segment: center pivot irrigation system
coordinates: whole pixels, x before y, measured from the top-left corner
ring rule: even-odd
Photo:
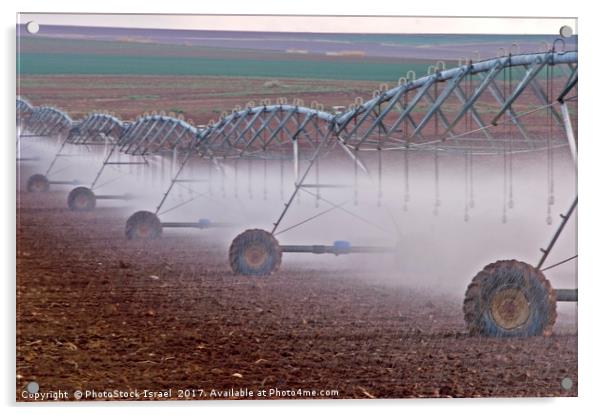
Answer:
[[[316,102],[306,108],[300,99],[290,104],[282,97],[273,104],[268,100],[239,107],[204,126],[196,126],[179,118],[163,114],[145,115],[132,122],[123,122],[108,114],[93,113],[76,123],[64,112],[48,107],[33,107],[24,100],[17,98],[17,123],[22,136],[54,136],[61,140],[58,151],[45,175],[33,175],[26,184],[29,191],[46,191],[51,184],[77,184],[72,181],[50,181],[47,177],[67,147],[100,145],[103,150],[102,163],[90,187],[77,186],[67,197],[71,210],[92,210],[97,199],[125,199],[129,196],[96,195],[94,191],[105,168],[112,164],[135,164],[165,176],[165,159],[171,162],[169,183],[155,210],[137,211],[127,219],[125,232],[128,239],[158,238],[165,227],[203,228],[229,225],[203,220],[196,222],[160,222],[159,217],[174,186],[189,186],[198,181],[220,180],[223,186],[227,171],[234,171],[234,183],[237,195],[238,162],[245,160],[250,167],[253,160],[281,165],[281,182],[285,164],[293,167],[292,191],[270,229],[248,229],[234,238],[229,251],[229,263],[235,275],[263,276],[275,272],[280,266],[283,253],[346,254],[400,251],[398,247],[355,246],[345,241],[337,241],[331,245],[281,245],[275,236],[307,223],[327,212],[338,210],[370,223],[367,219],[324,197],[326,191],[343,185],[320,182],[320,164],[332,160],[350,160],[353,198],[357,200],[358,171],[369,178],[378,190],[378,205],[382,204],[382,169],[384,153],[404,162],[406,183],[405,205],[409,200],[409,153],[420,152],[433,155],[438,180],[438,156],[444,154],[463,156],[472,170],[472,156],[499,155],[504,157],[504,179],[516,153],[546,151],[548,156],[548,223],[551,223],[550,208],[553,203],[553,153],[556,148],[569,146],[576,164],[577,147],[571,119],[577,105],[577,51],[556,51],[558,41],[544,52],[527,54],[511,53],[517,45],[495,58],[481,61],[461,60],[458,67],[447,69],[442,61],[430,67],[427,75],[417,79],[412,70],[391,89],[385,83],[365,102],[360,98],[347,108],[335,107],[328,113]],[[577,205],[577,197],[562,216],[558,228],[535,266],[513,260],[496,261],[476,275],[468,287],[464,302],[465,319],[471,333],[494,336],[524,336],[549,334],[555,321],[557,301],[577,301],[577,289],[554,290],[544,275],[545,262]],[[328,205],[327,210],[283,229],[285,218],[301,191]],[[209,166],[201,179],[193,166],[202,162]],[[402,232],[390,215],[398,241]],[[507,207],[512,208],[512,188]]]

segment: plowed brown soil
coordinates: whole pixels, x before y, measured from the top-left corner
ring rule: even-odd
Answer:
[[[360,281],[349,270],[323,272],[308,262],[307,267],[286,265],[286,259],[277,275],[264,278],[233,277],[227,263],[227,247],[213,243],[202,231],[167,233],[162,239],[150,242],[126,241],[123,231],[128,210],[102,207],[91,213],[73,213],[66,208],[66,192],[54,191],[44,194],[20,193],[17,220],[17,325],[16,374],[17,400],[30,401],[21,394],[28,382],[36,380],[42,392],[65,390],[73,400],[73,390],[118,391],[139,391],[142,400],[160,397],[143,396],[144,391],[171,391],[171,400],[186,394],[195,399],[217,399],[228,393],[253,392],[254,399],[261,390],[285,393],[314,390],[321,399],[320,391],[338,390],[337,398],[473,397],[484,396],[573,396],[577,395],[577,329],[557,330],[553,336],[524,339],[489,339],[468,336],[461,312],[461,299],[434,296],[405,287],[389,287]],[[560,385],[563,379],[570,378],[573,386],[567,390]]]

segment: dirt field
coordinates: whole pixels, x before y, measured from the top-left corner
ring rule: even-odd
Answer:
[[[85,390],[106,391],[172,391],[171,400],[185,393],[192,399],[224,399],[240,393],[267,391],[268,397],[288,399],[292,396],[274,395],[275,388],[286,395],[300,389],[337,398],[475,397],[484,396],[577,396],[577,327],[560,325],[552,337],[508,340],[469,337],[466,332],[461,311],[461,299],[434,296],[405,287],[393,287],[363,282],[349,269],[324,272],[310,263],[303,267],[284,264],[276,276],[265,278],[234,277],[227,263],[227,247],[213,242],[202,232],[167,233],[160,241],[128,243],[122,233],[128,209],[101,207],[90,213],[75,214],[65,207],[66,192],[54,191],[44,194],[18,193],[17,229],[17,321],[16,378],[17,400],[28,400],[20,394],[31,380],[40,384],[40,392],[63,391]],[[560,387],[563,378],[570,378],[574,383],[568,391]]]

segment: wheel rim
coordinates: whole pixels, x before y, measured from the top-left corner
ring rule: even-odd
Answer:
[[[258,268],[262,266],[266,261],[268,257],[267,249],[261,244],[255,243],[245,248],[243,255],[246,263],[250,266],[254,268]]]
[[[496,292],[492,298],[491,303],[491,314],[493,319],[497,325],[505,329],[509,330],[517,328],[525,324],[529,317],[530,312],[529,307],[529,303],[526,297],[522,291],[516,288],[507,288]]]
[[[40,180],[36,180],[33,184],[32,188],[33,186],[34,191],[41,191],[43,188],[43,184]]]

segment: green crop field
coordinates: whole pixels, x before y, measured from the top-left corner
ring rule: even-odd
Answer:
[[[49,53],[21,53],[17,60],[17,72],[21,75],[159,75],[249,77],[313,79],[360,80],[395,83],[410,70],[415,71],[417,78],[426,74],[431,63],[412,61],[398,64],[366,61],[266,60],[197,57],[143,56],[129,56],[90,54]],[[524,74],[524,70],[515,69],[512,74],[512,80],[520,79]],[[553,76],[564,76],[560,69],[554,69]],[[538,78],[543,79],[547,74],[540,72]],[[510,79],[509,72],[506,78]]]
[[[50,53],[20,53],[17,62],[17,71],[22,75],[143,75],[190,75],[248,77],[359,80],[394,82],[411,70],[415,71],[418,76],[425,75],[430,63],[411,62],[398,64],[377,62],[345,61],[337,62],[331,61],[267,60],[210,58],[200,57],[132,56],[88,54]]]

